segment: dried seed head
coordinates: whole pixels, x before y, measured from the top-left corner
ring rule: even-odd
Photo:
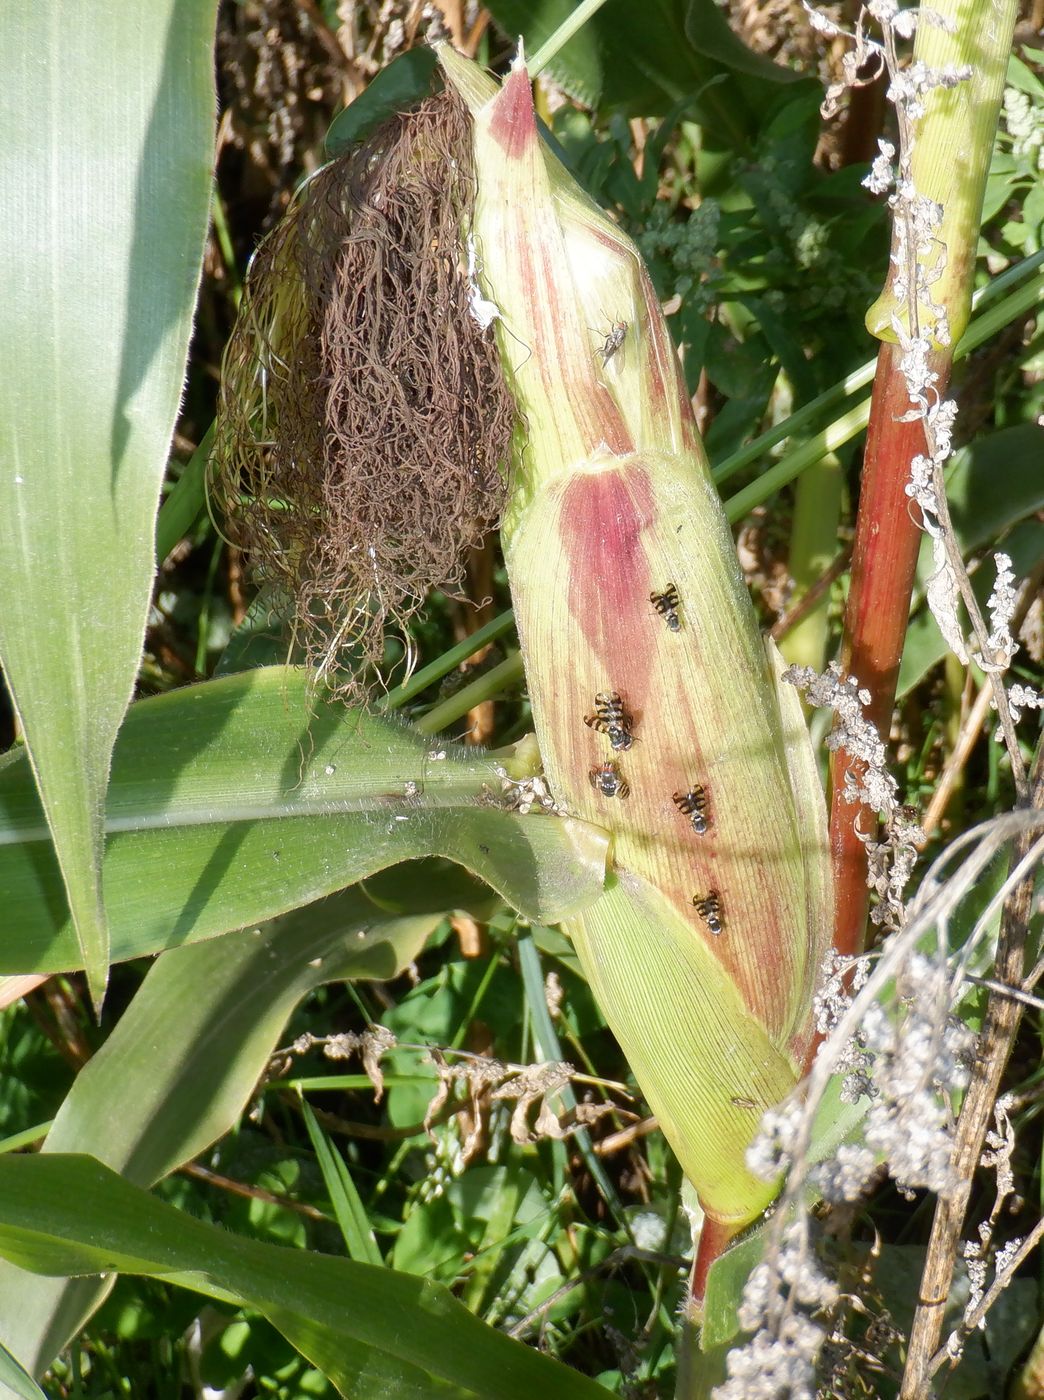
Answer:
[[[250,554],[257,573],[286,593],[302,649],[333,689],[359,692],[364,665],[381,661],[386,626],[404,626],[432,588],[456,589],[466,549],[481,544],[502,513],[514,408],[505,388],[492,332],[473,317],[464,234],[475,195],[468,119],[458,98],[448,91],[394,117],[361,146],[327,166],[305,185],[290,212],[253,259],[240,316],[226,353],[210,488],[231,540]]]

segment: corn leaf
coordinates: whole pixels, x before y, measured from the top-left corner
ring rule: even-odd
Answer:
[[[345,978],[392,978],[415,957],[444,912],[475,898],[461,878],[420,865],[395,873],[400,916],[388,917],[360,890],[347,891],[250,932],[236,934],[169,952],[156,962],[110,1037],[72,1084],[42,1150],[91,1154],[139,1185],[149,1186],[226,1134],[245,1107],[298,1002],[319,984]],[[27,1367],[42,1372],[105,1297],[113,1280],[43,1278],[3,1261],[0,1265],[0,1335]]]
[[[0,236],[11,270],[0,307],[0,343],[8,347],[0,383],[0,593],[0,654],[42,795],[93,996],[99,1002],[106,982],[109,944],[102,894],[103,801],[114,738],[133,691],[153,575],[153,521],[182,385],[207,220],[214,128],[213,54],[214,0],[161,0],[130,8],[121,0],[46,3],[5,5],[0,12],[0,126],[4,130]]]
[[[263,1313],[345,1395],[377,1400],[429,1400],[432,1395],[527,1400],[536,1392],[547,1400],[593,1400],[606,1394],[600,1386],[479,1321],[440,1283],[349,1260],[305,1253],[242,1238],[195,1220],[148,1195],[96,1161],[79,1155],[0,1158],[0,1252],[23,1267],[66,1273],[132,1272],[162,1279],[215,1298],[236,1300]]]
[[[481,876],[527,917],[551,923],[596,897],[602,888],[607,837],[593,825],[507,810],[496,756],[420,735],[399,722],[315,700],[303,673],[293,668],[263,668],[173,692],[132,706],[117,743],[106,809],[105,893],[111,916],[113,958],[120,960],[207,938],[274,917],[404,860],[439,854]],[[64,901],[57,861],[24,755],[16,754],[0,765],[0,879],[10,931],[0,951],[0,972],[19,973],[68,970],[82,965]]]
[[[25,1370],[2,1344],[0,1344],[0,1385],[4,1386],[13,1395],[23,1400],[46,1400],[45,1394]]]

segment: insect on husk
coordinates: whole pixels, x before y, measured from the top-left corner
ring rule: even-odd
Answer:
[[[724,913],[720,897],[717,891],[712,889],[704,896],[694,895],[692,902],[701,919],[705,922],[710,932],[716,936],[720,935],[724,928]]]
[[[584,717],[584,724],[608,736],[613,751],[627,751],[635,740],[632,731],[633,722],[632,718],[625,709],[620,695],[616,691],[598,692],[595,697],[595,713]]]
[[[601,355],[603,368],[619,350],[623,344],[628,330],[628,323],[623,321],[614,321],[610,329],[596,353]]]
[[[590,770],[589,780],[593,788],[602,795],[609,798],[616,797],[623,799],[629,795],[630,789],[614,762],[610,761]]]
[[[673,801],[681,813],[690,818],[694,832],[699,835],[706,834],[709,828],[708,809],[708,800],[706,790],[703,786],[697,783],[685,794],[674,792]]]
[[[675,584],[671,581],[662,592],[650,592],[650,601],[658,613],[664,620],[669,630],[679,632],[681,625],[677,610],[679,603],[679,595]]]

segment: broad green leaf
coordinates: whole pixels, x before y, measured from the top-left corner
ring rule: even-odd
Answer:
[[[381,123],[430,94],[437,62],[434,50],[426,45],[403,52],[378,73],[358,97],[336,116],[328,129],[324,144],[329,155],[336,157],[367,138]]]
[[[685,34],[697,52],[720,63],[723,68],[774,84],[787,84],[801,81],[802,75],[797,71],[776,62],[748,47],[736,34],[716,0],[687,0],[685,7]]]
[[[238,674],[144,701],[131,708],[117,742],[106,808],[105,894],[111,918],[113,959],[127,959],[259,923],[405,860],[436,854],[452,859],[481,877],[527,918],[551,923],[596,898],[602,889],[607,834],[582,822],[507,810],[496,756],[420,735],[398,721],[315,699],[303,671],[271,667]],[[16,754],[0,765],[0,877],[9,934],[0,953],[0,974],[66,970],[82,965],[64,904],[57,864],[24,756]]]
[[[156,524],[156,560],[161,564],[176,546],[193,527],[206,506],[205,483],[207,461],[212,450],[215,428],[211,424],[160,508]]]
[[[312,989],[332,979],[392,978],[413,959],[445,911],[457,907],[481,908],[493,898],[455,868],[426,861],[374,882],[373,896],[351,889],[257,929],[168,952],[155,963],[110,1037],[75,1080],[46,1141],[44,1152],[86,1152],[147,1187],[222,1137],[244,1110],[296,1004]],[[0,1334],[26,1365],[42,1372],[106,1295],[108,1284],[82,1279],[70,1282],[31,1276],[5,1262],[0,1267]],[[381,909],[394,899],[397,917]]]
[[[708,1276],[701,1342],[702,1349],[708,1352],[733,1342],[739,1331],[737,1315],[747,1280],[751,1272],[761,1261],[765,1244],[765,1226],[759,1222],[735,1244],[724,1251],[712,1264]]]
[[[344,1395],[386,1400],[439,1395],[524,1400],[538,1393],[546,1400],[593,1400],[606,1394],[597,1384],[485,1325],[438,1283],[383,1268],[243,1239],[192,1218],[159,1201],[88,1157],[65,1155],[0,1158],[0,1252],[20,1266],[53,1273],[132,1272],[163,1279],[215,1298],[233,1298],[265,1315]]]
[[[241,622],[232,632],[214,670],[214,676],[219,677],[251,669],[302,661],[302,657],[291,652],[292,620],[292,601],[274,585],[263,585],[252,600]]]
[[[158,0],[129,8],[123,0],[54,0],[0,7],[0,241],[9,275],[0,306],[0,342],[8,349],[0,382],[0,657],[21,722],[55,842],[93,997],[99,1003],[106,983],[109,947],[102,893],[103,802],[113,742],[133,690],[154,570],[152,529],[183,379],[209,206],[214,125],[213,54],[215,0]]]

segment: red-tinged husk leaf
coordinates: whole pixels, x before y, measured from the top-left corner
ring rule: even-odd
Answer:
[[[499,307],[502,354],[524,423],[503,539],[538,738],[552,792],[569,811],[611,829],[613,872],[604,898],[569,924],[586,973],[672,1146],[710,1215],[734,1223],[756,1217],[775,1190],[749,1173],[742,1155],[763,1110],[794,1088],[812,1035],[811,997],[831,923],[823,799],[799,705],[783,707],[694,422],[682,375],[654,293],[634,246],[576,185],[539,139],[526,72],[518,65],[499,89],[458,56],[443,53],[444,68],[472,110],[478,195],[473,224],[480,289]],[[614,750],[598,719],[597,695],[617,693],[633,742]],[[700,788],[707,804],[703,832],[674,798]],[[610,761],[628,793],[609,796],[589,778]],[[673,585],[678,595],[675,629],[650,599]],[[693,903],[714,893],[721,918],[709,920]]]
[[[751,610],[717,498],[695,496],[677,461],[632,457],[597,460],[537,490],[505,554],[512,579],[539,579],[539,585],[515,588],[516,611],[541,749],[552,790],[571,812],[612,829],[614,866],[649,880],[733,979],[748,1010],[780,1048],[806,1037],[811,989],[823,940],[821,907],[810,907],[805,858],[826,855],[822,832],[810,823],[816,848],[808,851],[801,838],[774,681],[756,625],[739,629],[735,618]],[[616,690],[633,722],[634,744],[625,752],[613,754],[603,734],[583,722],[595,711],[595,695]],[[611,756],[631,790],[626,798],[607,798],[590,785],[589,772]],[[699,835],[673,798],[702,785],[708,802],[708,831]],[[693,897],[716,890],[724,910],[724,934],[713,935],[693,907]],[[670,631],[649,600],[671,581],[678,590],[680,631]]]

